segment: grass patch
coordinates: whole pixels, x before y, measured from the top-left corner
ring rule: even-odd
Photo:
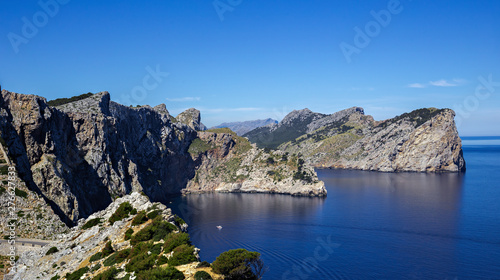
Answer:
[[[214,149],[215,147],[204,141],[199,138],[195,138],[191,143],[188,149],[188,151],[191,155],[195,156],[205,152],[209,150]]]

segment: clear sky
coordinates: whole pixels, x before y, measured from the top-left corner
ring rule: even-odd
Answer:
[[[88,92],[109,91],[112,99],[126,105],[165,103],[173,115],[193,106],[201,110],[203,122],[209,127],[223,122],[248,120],[271,117],[279,120],[291,110],[306,108],[323,113],[330,113],[353,106],[360,106],[377,119],[384,119],[415,109],[425,107],[451,108],[457,110],[457,124],[461,135],[500,135],[500,1],[455,1],[391,0],[376,1],[286,0],[238,0],[82,1],[74,0],[2,1],[0,16],[0,82],[3,88],[14,92],[37,94],[50,99],[73,96]]]

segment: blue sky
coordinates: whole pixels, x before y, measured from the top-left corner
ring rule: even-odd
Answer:
[[[173,115],[193,106],[201,110],[203,122],[210,127],[222,122],[248,120],[271,117],[279,120],[291,110],[306,108],[323,113],[330,113],[353,106],[360,106],[377,119],[384,119],[415,109],[425,107],[453,108],[457,111],[457,124],[461,135],[500,135],[500,1],[433,1],[401,0],[377,1],[211,0],[111,1],[44,0],[39,1],[2,1],[0,36],[0,82],[3,88],[11,91],[41,95],[50,100],[88,92],[109,91],[113,100],[128,105],[165,103]]]

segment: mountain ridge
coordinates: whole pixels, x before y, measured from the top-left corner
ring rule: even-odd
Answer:
[[[375,121],[372,116],[365,115],[362,107],[352,107],[329,115],[315,113],[307,109],[293,111],[278,124],[271,127],[261,127],[249,132],[245,136],[259,147],[276,149],[292,153],[301,153],[315,168],[335,168],[369,170],[391,172],[403,171],[426,172],[464,172],[466,167],[461,145],[461,141],[453,119],[456,113],[449,109],[423,108],[406,113],[387,120]]]
[[[25,95],[2,90],[0,97],[0,128],[8,153],[18,168],[20,178],[26,182],[28,188],[42,196],[67,225],[73,225],[76,221],[104,208],[117,198],[134,191],[143,192],[155,201],[163,201],[173,194],[180,194],[195,177],[197,170],[206,160],[218,165],[224,163],[226,158],[218,158],[223,162],[213,161],[208,157],[193,157],[189,150],[196,147],[197,143],[204,146],[197,129],[202,127],[198,110],[191,109],[178,120],[170,114],[164,105],[132,107],[122,105],[111,101],[109,92],[103,92],[55,107],[47,105],[46,99],[35,95]],[[283,186],[261,190],[279,193],[291,193],[309,195],[327,195],[323,185],[312,185],[298,177],[293,182],[298,191],[288,189]],[[222,168],[223,177],[227,180],[220,183],[233,183],[232,177]],[[244,152],[261,152],[264,156],[267,152],[248,145],[249,149]],[[219,139],[228,139],[232,137],[229,132],[219,132]],[[310,194],[307,190],[298,190],[309,186],[319,190]],[[251,174],[238,182],[239,184],[252,179]],[[244,191],[244,189],[230,188],[222,191]],[[259,190],[260,186],[253,183],[251,191]],[[210,153],[208,149],[199,151],[199,155]],[[225,148],[230,152],[235,147],[230,145]],[[266,181],[274,187],[278,182]],[[238,161],[246,155],[240,154]],[[219,191],[214,189],[204,191]]]
[[[229,128],[233,131],[238,135],[241,136],[246,133],[256,128],[260,127],[275,124],[279,122],[275,120],[270,118],[266,118],[268,119],[262,119],[246,121],[238,122],[225,122],[219,125],[212,127],[213,128]]]

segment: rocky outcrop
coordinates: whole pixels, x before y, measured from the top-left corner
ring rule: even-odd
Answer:
[[[461,142],[454,121],[454,112],[449,109],[438,109],[432,108],[416,110],[384,121],[374,121],[371,116],[364,115],[364,110],[359,107],[354,107],[329,115],[321,116],[306,110],[292,112],[289,116],[285,117],[286,123],[281,123],[273,128],[263,128],[255,130],[245,135],[262,146],[266,146],[270,143],[278,146],[280,150],[291,153],[302,154],[313,166],[321,168],[338,168],[368,170],[390,172],[408,171],[417,172],[465,172],[465,161],[463,157]],[[303,132],[300,136],[294,137],[297,131]]]
[[[32,95],[17,94],[3,90],[0,99],[0,127],[8,148],[10,157],[18,164],[20,178],[28,183],[28,187],[36,191],[52,204],[53,208],[70,224],[97,211],[105,208],[116,197],[135,191],[145,191],[152,199],[159,200],[170,194],[179,192],[194,175],[194,163],[186,151],[196,134],[194,130],[181,123],[173,123],[164,106],[131,108],[110,101],[109,93],[103,92],[86,99],[64,105],[59,108],[47,106],[45,98]]]
[[[242,163],[247,154],[239,150],[239,145],[231,145],[233,135],[218,134],[211,143],[223,149],[224,155],[214,158],[201,139],[209,140],[206,135],[195,130],[203,129],[198,109],[190,109],[173,118],[163,104],[156,106],[127,107],[111,101],[109,92],[102,92],[65,104],[61,104],[56,107],[48,106],[45,98],[33,95],[24,95],[2,90],[0,98],[0,130],[5,141],[9,156],[17,165],[20,177],[30,189],[38,193],[68,225],[73,225],[76,221],[104,208],[117,198],[135,191],[142,191],[155,201],[164,201],[172,194],[179,194],[187,187],[187,192],[197,189],[216,191],[236,191],[289,193],[296,195],[325,195],[324,187],[318,182],[311,184],[292,179],[272,180],[265,176],[271,167],[256,165],[266,155],[256,156],[244,164],[245,168],[252,168],[252,172],[244,170],[238,166],[237,180],[233,178],[218,182],[217,187],[213,187],[215,183],[205,178],[212,178],[215,171],[206,167],[237,163],[234,155],[238,154]],[[304,165],[302,172],[306,172],[305,178],[317,179],[314,170]],[[291,174],[296,171],[291,167],[276,173]],[[198,171],[200,181],[193,181]],[[248,143],[245,152],[253,149]],[[196,152],[200,147],[206,150]],[[226,145],[219,144],[227,140]]]
[[[57,276],[64,277],[79,270],[83,272],[82,279],[93,279],[98,275],[111,269],[118,269],[115,279],[134,279],[140,274],[150,269],[167,268],[167,263],[162,264],[161,259],[168,260],[175,257],[173,252],[178,245],[186,247],[188,243],[184,245],[187,241],[173,245],[171,249],[164,249],[171,243],[165,242],[168,237],[175,237],[187,227],[183,221],[171,213],[171,209],[160,203],[151,203],[147,197],[136,192],[119,198],[109,205],[105,210],[94,213],[85,220],[81,219],[68,233],[59,235],[57,240],[41,248],[36,248],[22,254],[17,263],[17,269],[12,271],[8,274],[9,279],[52,279]],[[171,233],[165,232],[158,241],[153,237],[143,235],[132,243],[130,238],[155,223],[162,224],[163,228],[167,225]],[[127,203],[133,208],[133,212],[113,223],[109,222],[110,218],[117,213],[120,206]],[[194,256],[188,261],[195,273],[199,258],[198,254],[199,249],[189,246]],[[133,263],[138,263],[148,257],[150,265],[144,263],[133,266]],[[172,265],[180,270],[184,268],[187,265]],[[153,213],[155,214],[155,218],[146,218]],[[77,279],[73,274],[71,279]],[[98,279],[112,279],[108,277]],[[142,215],[140,219],[135,217]],[[133,221],[139,219],[139,223]],[[185,274],[186,277],[193,276]],[[143,275],[141,279],[146,279]]]
[[[201,123],[201,116],[200,111],[194,108],[191,108],[179,114],[176,118],[177,121],[187,125],[196,131],[199,131],[206,130],[206,126]]]
[[[300,196],[326,196],[326,191],[323,181],[319,181],[313,168],[309,165],[305,164],[302,158],[280,151],[266,151],[250,144],[247,139],[238,136],[228,129],[217,129],[198,133],[199,139],[193,143],[190,149],[193,159],[198,163],[195,176],[183,191],[184,193],[215,192],[279,193]]]

